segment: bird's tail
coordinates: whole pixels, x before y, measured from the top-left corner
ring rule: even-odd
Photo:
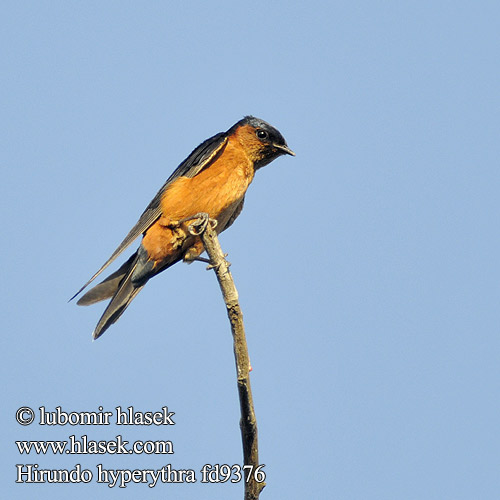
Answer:
[[[117,292],[121,282],[134,265],[137,257],[137,251],[117,270],[100,283],[95,286],[85,293],[77,302],[78,305],[83,306],[87,306],[113,297]]]
[[[136,252],[115,272],[99,284],[87,292],[77,303],[79,305],[90,305],[105,299],[112,298],[99,321],[93,333],[93,338],[97,339],[114,323],[118,320],[130,303],[141,290],[145,284],[145,281],[140,284],[132,282],[132,276],[137,266],[139,258],[138,252]]]

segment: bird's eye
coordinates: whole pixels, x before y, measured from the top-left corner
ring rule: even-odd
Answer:
[[[262,140],[267,139],[269,136],[268,132],[264,130],[260,129],[256,132],[257,137]]]

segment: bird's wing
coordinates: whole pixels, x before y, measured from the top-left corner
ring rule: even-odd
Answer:
[[[165,193],[175,180],[181,177],[187,177],[192,178],[209,166],[222,151],[227,143],[228,139],[227,133],[219,133],[200,144],[176,169],[161,188],[142,214],[138,221],[105,263],[101,267],[70,300],[74,299],[78,295],[98,276],[138,237],[142,234],[161,217],[161,201]]]

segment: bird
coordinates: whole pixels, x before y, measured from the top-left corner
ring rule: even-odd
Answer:
[[[142,240],[138,248],[119,269],[88,291],[77,301],[78,305],[86,306],[105,300],[110,300],[92,334],[94,340],[100,337],[111,325],[117,321],[148,280],[180,261],[190,263],[196,260],[206,260],[200,257],[204,250],[201,238],[189,232],[190,219],[197,214],[207,214],[215,223],[215,230],[218,234],[230,227],[242,211],[246,192],[257,170],[283,155],[296,156],[278,130],[263,120],[249,115],[240,120],[225,132],[218,133],[201,143],[173,172],[144,211],[137,222],[109,258],[70,300],[74,299],[85,289],[127,248],[142,234]]]

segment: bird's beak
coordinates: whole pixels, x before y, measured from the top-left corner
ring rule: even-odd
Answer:
[[[295,154],[287,145],[283,145],[273,144],[273,146],[277,149],[281,151],[285,154],[291,155],[292,156],[296,156]]]

